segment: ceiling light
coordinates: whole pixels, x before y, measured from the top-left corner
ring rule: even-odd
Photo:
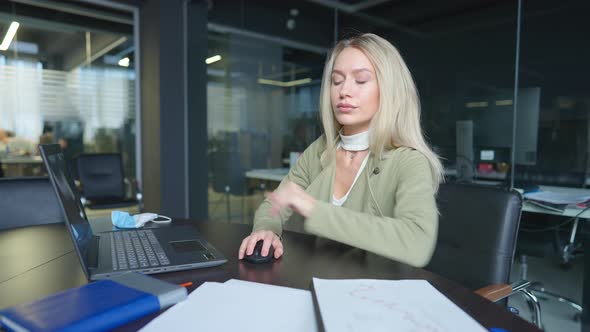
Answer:
[[[513,105],[513,101],[510,99],[506,99],[508,100],[496,100],[495,102],[496,106],[508,106]]]
[[[3,40],[2,44],[0,44],[0,50],[2,51],[6,51],[9,47],[14,37],[15,36],[19,26],[18,22],[13,21],[10,25],[8,30]]]
[[[483,102],[470,102],[466,103],[466,107],[469,108],[479,108],[488,107],[488,102],[481,101]]]
[[[280,81],[272,80],[261,78],[259,78],[258,81],[259,84],[269,85],[283,87],[292,87],[294,86],[306,84],[311,82],[312,80],[311,78],[307,78],[296,80],[284,82]]]
[[[130,59],[127,57],[120,59],[118,63],[118,65],[124,67],[128,67],[130,63]]]
[[[210,57],[205,60],[206,64],[211,64],[221,60],[223,58],[219,55],[215,55],[215,56]]]

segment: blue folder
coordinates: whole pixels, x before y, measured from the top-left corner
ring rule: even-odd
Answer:
[[[103,280],[88,284],[77,288],[64,291],[30,303],[14,306],[0,311],[0,321],[6,330],[13,331],[107,331],[144,316],[158,311],[184,299],[187,293],[185,288],[150,277],[136,273],[128,273],[109,280]]]

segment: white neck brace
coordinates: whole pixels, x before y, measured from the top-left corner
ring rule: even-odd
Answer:
[[[348,136],[344,136],[341,130],[340,135],[341,142],[341,146],[344,150],[351,151],[358,151],[367,150],[369,147],[369,131],[362,132],[354,135]]]

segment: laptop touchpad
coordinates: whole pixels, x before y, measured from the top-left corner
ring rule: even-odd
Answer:
[[[175,252],[178,253],[183,253],[199,251],[206,251],[206,248],[201,245],[199,241],[195,240],[186,240],[184,241],[176,241],[170,242],[170,244]]]

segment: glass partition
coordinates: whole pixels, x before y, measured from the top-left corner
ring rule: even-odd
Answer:
[[[241,220],[249,216],[262,198],[260,189],[266,189],[265,183],[256,178],[248,178],[248,172],[255,169],[276,169],[289,168],[290,156],[301,152],[320,135],[318,123],[318,99],[323,56],[318,54],[305,54],[311,63],[300,61],[301,53],[307,52],[259,38],[254,38],[232,33],[209,33],[209,59],[218,59],[209,63],[207,71],[208,125],[210,173],[211,184],[210,191],[210,218],[217,219],[237,218]]]
[[[557,4],[544,1],[523,4],[519,30],[518,1],[483,3],[427,1],[418,3],[333,1],[277,2],[259,0],[233,4],[214,5],[209,11],[209,57],[221,56],[209,65],[208,112],[209,147],[211,151],[227,150],[237,155],[223,159],[212,158],[210,212],[213,219],[238,219],[250,223],[254,210],[262,198],[259,189],[271,190],[287,171],[291,160],[322,133],[317,113],[321,72],[328,51],[336,40],[362,32],[373,32],[389,40],[400,50],[416,81],[422,107],[422,124],[427,138],[443,160],[447,180],[509,186],[513,177],[518,188],[528,182],[581,187],[586,181],[589,136],[587,92],[583,83],[587,56],[582,15],[589,4],[574,1]],[[228,178],[241,184],[228,186],[216,180],[220,164],[235,168]]]
[[[60,143],[75,173],[75,158],[82,153],[118,152],[122,154],[126,176],[135,177],[135,82],[133,29],[131,14],[103,12],[129,24],[113,22],[69,13],[67,5],[61,10],[9,2],[0,7],[0,36],[4,42],[0,49],[0,134],[0,159],[4,176],[37,175],[44,173],[36,146],[40,143]]]
[[[534,117],[519,114],[517,128],[524,128],[517,137],[530,141],[516,140],[517,147],[532,144],[535,138],[537,150],[529,155],[527,160],[516,160],[515,177],[515,186],[531,184],[542,184],[573,187],[584,187],[587,181],[588,163],[590,107],[587,75],[590,71],[590,47],[585,40],[589,32],[586,15],[590,7],[586,1],[568,1],[560,3],[545,1],[523,2],[522,24],[520,49],[521,53],[519,71],[519,91],[535,92],[536,113]],[[519,98],[519,112],[531,112],[526,107],[527,99]]]

